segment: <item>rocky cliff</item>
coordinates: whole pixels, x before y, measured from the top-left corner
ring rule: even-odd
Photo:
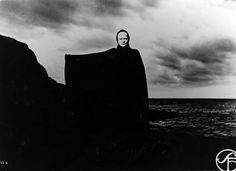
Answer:
[[[0,118],[0,161],[4,161],[13,162],[16,158],[26,146],[34,141],[39,144],[46,140],[55,129],[60,129],[60,123],[62,123],[65,112],[63,112],[64,99],[63,95],[64,89],[64,85],[56,83],[56,81],[49,77],[44,67],[39,64],[34,53],[26,44],[5,36],[0,36]]]

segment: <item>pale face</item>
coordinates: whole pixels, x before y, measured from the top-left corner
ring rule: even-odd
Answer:
[[[127,33],[123,32],[120,32],[118,35],[118,44],[122,47],[124,47],[128,45],[128,37]]]

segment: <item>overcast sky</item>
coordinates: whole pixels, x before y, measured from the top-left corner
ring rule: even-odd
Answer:
[[[149,89],[149,97],[169,97],[214,98],[236,98],[236,1],[232,0],[115,0],[0,0],[0,34],[15,38],[28,44],[29,48],[34,51],[39,62],[46,68],[49,75],[59,82],[64,83],[64,57],[65,53],[79,54],[103,51],[116,46],[115,37],[116,32],[122,28],[127,29],[131,37],[130,43],[132,48],[137,48],[140,52],[145,65]]]

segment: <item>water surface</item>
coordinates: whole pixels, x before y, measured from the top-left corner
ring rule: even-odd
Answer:
[[[190,134],[200,134],[204,136],[215,136],[213,137],[223,136],[236,137],[236,99],[151,99],[150,102],[150,110],[155,111],[155,115],[163,113],[175,113],[174,117],[167,118],[163,119],[159,119],[151,121],[151,126],[152,124],[153,129],[160,130],[164,130],[169,132],[174,131],[184,131]]]

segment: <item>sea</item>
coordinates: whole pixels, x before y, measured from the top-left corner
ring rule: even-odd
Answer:
[[[207,137],[236,137],[236,99],[150,99],[149,106],[153,119],[149,122],[153,130],[161,130],[167,132],[176,132],[180,131],[185,132],[189,134],[195,135],[199,135]]]

